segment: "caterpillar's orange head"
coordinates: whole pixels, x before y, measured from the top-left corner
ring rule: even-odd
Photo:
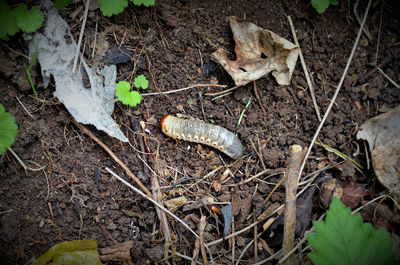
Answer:
[[[167,125],[165,124],[164,123],[164,122],[168,115],[165,115],[165,117],[164,115],[160,121],[160,125],[161,129],[162,129],[166,130],[167,129],[162,126],[166,125],[165,126]]]

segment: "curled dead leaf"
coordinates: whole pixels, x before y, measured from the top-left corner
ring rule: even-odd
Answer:
[[[223,66],[225,70],[229,73],[237,85],[244,85],[250,82],[265,76],[271,72],[279,85],[289,85],[292,73],[295,67],[299,52],[298,46],[272,32],[264,29],[250,22],[240,19],[235,16],[229,16],[230,24],[236,45],[235,47],[236,61],[232,61],[228,59],[228,52],[221,48],[214,52],[211,58]]]
[[[371,153],[373,167],[376,175],[381,184],[385,186],[394,196],[398,204],[400,201],[400,105],[390,111],[370,119],[360,126],[360,129],[357,135],[357,139],[362,139],[367,140]]]

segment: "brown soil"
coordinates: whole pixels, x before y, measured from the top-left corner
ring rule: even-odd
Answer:
[[[134,240],[132,259],[135,264],[156,262],[164,258],[164,242],[154,205],[131,190],[106,172],[107,166],[129,181],[126,174],[104,150],[72,123],[70,113],[53,97],[54,85],[44,89],[39,64],[31,71],[39,97],[37,104],[25,72],[27,45],[19,34],[8,41],[2,41],[0,52],[0,102],[14,116],[19,128],[19,134],[12,148],[29,167],[47,166],[38,172],[25,171],[8,151],[0,160],[0,264],[24,264],[33,257],[38,257],[54,244],[68,240],[87,239],[97,240],[99,247],[112,247],[117,243]],[[118,102],[113,117],[130,140],[134,148],[88,126],[132,171],[150,189],[150,171],[139,158],[143,135],[154,159],[144,155],[148,165],[156,172],[164,201],[181,196],[192,202],[208,196],[219,202],[233,202],[236,231],[247,226],[271,204],[283,204],[285,188],[279,187],[266,206],[262,204],[282,175],[266,178],[270,173],[243,185],[231,185],[267,169],[277,173],[288,167],[289,145],[298,144],[305,148],[310,142],[319,123],[314,110],[301,65],[299,60],[290,86],[279,86],[271,76],[257,80],[256,86],[265,114],[255,98],[253,83],[237,89],[231,94],[214,100],[205,94],[221,91],[218,87],[199,87],[168,95],[147,96],[137,108],[128,108]],[[130,61],[118,66],[118,80],[125,80],[143,73],[149,80],[148,92],[166,91],[196,84],[216,83],[234,87],[233,81],[221,67],[210,65],[210,55],[219,47],[234,51],[234,44],[227,17],[233,15],[246,19],[285,38],[293,40],[286,16],[292,17],[305,60],[315,86],[315,95],[323,115],[343,72],[359,27],[351,4],[344,1],[337,7],[332,7],[320,16],[305,1],[215,1],[157,1],[153,8],[130,6],[123,14],[105,19],[98,10],[89,12],[85,40],[91,42],[98,14],[98,32],[113,26],[106,37],[110,44],[122,43],[132,54]],[[375,69],[376,50],[379,44],[377,62],[391,78],[399,84],[400,26],[395,7],[384,5],[379,43],[378,38],[381,15],[381,5],[370,10],[367,25],[371,39],[363,35],[340,93],[319,137],[320,141],[352,157],[361,164],[366,165],[364,145],[354,139],[358,128],[365,120],[400,104],[400,91]],[[244,146],[244,156],[237,163],[209,147],[187,142],[176,143],[162,134],[157,121],[166,114],[182,114],[217,124],[237,133]],[[182,207],[171,210],[197,231],[201,215],[207,216],[206,242],[222,238],[223,218],[206,205],[185,211]],[[344,184],[354,182],[365,187],[371,197],[383,190],[371,172],[360,173],[347,163],[326,172]],[[172,218],[168,217],[169,227],[173,237],[172,249],[192,258],[195,237]],[[324,165],[333,165],[343,159],[315,145],[303,174],[312,172]],[[232,242],[228,241],[209,247],[214,259],[222,265],[232,259]],[[166,188],[184,178],[204,176],[216,168],[228,164],[234,176],[221,184],[225,167],[206,180],[191,180],[166,191]],[[78,2],[61,11],[78,39],[82,10],[74,21],[69,17],[82,3]],[[255,234],[251,228],[235,238],[235,261]],[[271,237],[268,230],[262,237],[276,253],[281,247],[281,238]],[[252,245],[242,257],[242,264],[254,264],[254,251]],[[186,265],[190,261],[171,255],[168,261]],[[252,100],[239,126],[237,121],[250,96]],[[312,214],[317,218],[323,210],[316,200]],[[258,251],[258,261],[269,256],[261,247]],[[143,133],[138,122],[145,122],[147,130]],[[132,238],[132,227],[136,227],[140,232]],[[362,18],[366,2],[358,12]],[[390,232],[399,233],[398,226]],[[202,68],[212,71],[205,75]],[[262,222],[257,229],[262,231]]]

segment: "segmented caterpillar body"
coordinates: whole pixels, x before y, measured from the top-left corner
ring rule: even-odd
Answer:
[[[169,115],[165,115],[160,121],[160,125],[164,134],[173,138],[186,140],[192,142],[205,144],[218,149],[234,159],[237,159],[241,157],[243,153],[243,147],[238,137],[228,130],[220,126],[201,122],[182,119]]]

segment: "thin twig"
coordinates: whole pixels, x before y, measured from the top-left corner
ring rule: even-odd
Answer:
[[[389,79],[387,80],[393,84],[393,85],[399,89],[400,89],[400,85],[399,85],[392,79],[379,67],[377,68],[380,73],[387,79]]]
[[[160,211],[160,209],[156,207],[156,211],[159,219],[161,223],[161,225],[165,239],[167,243],[172,240],[171,239],[171,235],[167,220],[167,219],[165,212]],[[150,177],[151,181],[153,198],[162,205],[162,195],[160,190],[159,189],[160,186],[158,181],[157,174],[153,173]],[[156,165],[154,158],[152,154],[148,154],[149,158],[152,163],[155,169]],[[144,136],[143,138],[145,147],[147,152],[150,153],[150,150],[147,144],[147,140]]]
[[[240,87],[240,85],[238,85],[231,88],[227,89],[226,90],[214,93],[206,93],[205,96],[217,96],[225,94],[236,89]]]
[[[284,181],[285,179],[285,172],[283,172],[284,174],[282,177],[277,183],[272,190],[268,195],[264,201],[264,203],[265,203],[271,198],[274,193],[278,188]]]
[[[206,224],[206,216],[202,216],[200,221],[199,228],[199,241],[201,253],[202,254],[203,264],[206,265],[208,264],[207,255],[205,248],[204,239],[204,231]]]
[[[81,29],[78,41],[75,58],[74,57],[74,62],[72,72],[75,73],[77,63],[80,52],[80,48],[82,41],[83,36],[86,23],[87,19],[90,2],[90,0],[86,0],[86,2],[84,14],[83,21],[81,27]]]
[[[46,166],[41,166],[38,168],[32,168],[26,165],[19,157],[14,151],[12,148],[7,148],[9,152],[13,155],[24,169],[25,171],[30,170],[28,171],[36,172],[42,170],[47,166],[45,165]]]
[[[89,131],[86,127],[79,123],[74,119],[72,119],[72,122],[86,134],[102,147],[126,172],[136,183],[141,189],[144,192],[150,197],[152,196],[148,189],[147,189],[144,185],[131,171],[126,165],[126,164],[121,161],[104,143]]]
[[[46,202],[48,200],[50,191],[50,185],[48,177],[46,171],[44,170],[45,166],[41,167],[40,164],[37,163],[33,161],[26,161],[32,163],[40,168],[41,168],[46,180],[47,188],[47,194],[45,198]],[[40,196],[39,194],[38,198]]]
[[[27,110],[23,103],[22,103],[18,97],[16,97],[17,100],[21,105],[27,114],[33,119],[34,119],[34,118],[31,113]]]
[[[263,175],[269,171],[270,171],[270,169],[266,169],[266,170],[260,172],[251,177],[241,181],[242,182],[235,184],[231,184],[227,186],[240,186],[245,184]]]
[[[104,168],[111,174],[127,186],[136,192],[143,197],[151,202],[162,210],[167,213],[172,217],[179,222],[186,228],[197,238],[199,238],[199,235],[193,230],[182,220],[163,206],[156,201],[150,196],[148,196],[143,192],[132,185],[119,176],[110,169],[108,167]]]
[[[307,67],[305,63],[303,55],[299,44],[295,30],[293,24],[292,20],[290,16],[286,17],[288,18],[289,23],[292,33],[295,43],[298,46],[299,50],[299,55],[302,66],[306,79],[308,85],[310,90],[310,93],[315,110],[319,121],[321,121],[321,118],[318,104],[317,104],[314,92],[314,90],[308,71]]]
[[[364,16],[361,26],[359,30],[354,44],[349,58],[346,65],[343,73],[336,90],[325,113],[323,118],[319,125],[319,126],[309,146],[306,154],[302,164],[299,171],[298,178],[298,182],[299,182],[304,168],[313,146],[330,112],[334,104],[345,78],[356,49],[360,38],[362,33],[362,30],[364,26],[368,13],[371,4],[371,0],[369,0]]]
[[[183,91],[197,87],[226,87],[226,85],[210,84],[196,84],[194,85],[193,85],[186,87],[174,90],[160,92],[156,92],[148,93],[141,94],[141,96],[146,96],[159,95],[163,95],[168,94],[175,93]]]
[[[378,32],[377,45],[375,57],[375,65],[377,68],[378,62],[379,48],[380,44],[381,30],[382,25],[382,21],[383,7],[384,1],[381,2],[380,18],[380,22]]]
[[[97,40],[98,26],[98,21],[99,21],[98,17],[98,13],[96,13],[96,19],[95,32],[93,44],[92,54],[91,57],[93,58],[95,54]]]
[[[254,262],[257,262],[258,258],[258,246],[257,237],[258,239],[257,234],[258,234],[257,227],[259,226],[254,226],[253,237],[254,245],[253,243],[254,257]],[[253,221],[256,221],[256,218],[254,210],[253,213]]]

